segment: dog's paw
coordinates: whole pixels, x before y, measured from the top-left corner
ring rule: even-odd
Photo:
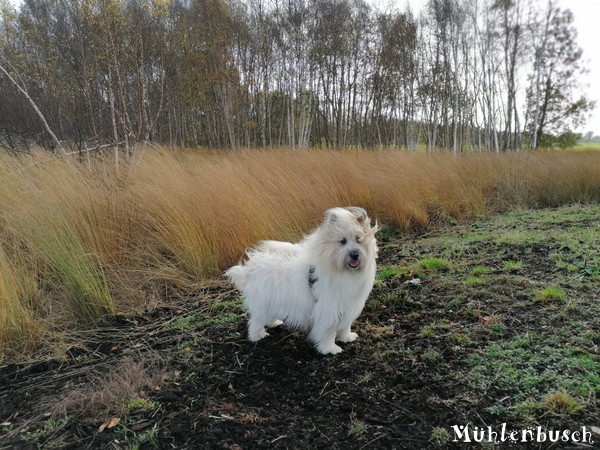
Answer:
[[[277,320],[279,319],[275,320],[270,324],[268,326],[269,328],[273,328],[282,325],[284,322],[281,320]]]
[[[338,339],[340,342],[347,343],[355,341],[358,337],[358,334],[354,332],[350,332],[350,333],[345,334],[338,337]]]
[[[257,342],[266,337],[270,334],[266,332],[263,327],[263,329],[252,333],[249,333],[248,337],[250,341],[255,342]]]
[[[342,348],[335,344],[332,344],[332,345],[324,347],[319,346],[318,348],[317,348],[320,353],[324,355],[331,354],[333,355],[341,353],[343,351]]]

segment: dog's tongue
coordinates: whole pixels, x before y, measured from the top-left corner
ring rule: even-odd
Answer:
[[[357,261],[350,261],[349,264],[350,267],[354,269],[358,267],[359,266],[359,262]]]

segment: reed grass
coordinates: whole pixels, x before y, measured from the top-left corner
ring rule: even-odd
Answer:
[[[156,301],[162,286],[184,289],[216,276],[243,256],[244,250],[260,239],[298,240],[320,222],[323,212],[331,207],[351,204],[365,207],[373,218],[405,231],[425,228],[432,223],[461,221],[515,208],[556,206],[567,203],[587,203],[600,201],[600,154],[596,152],[551,152],[466,155],[456,158],[444,153],[429,155],[391,151],[321,150],[274,150],[226,152],[158,149],[139,150],[133,159],[115,171],[108,157],[82,163],[35,155],[20,161],[5,156],[0,159],[0,341],[0,358],[15,348],[15,343],[41,335],[40,326],[68,329],[95,321],[104,316],[146,307],[149,302]]]
[[[43,327],[35,319],[31,310],[26,303],[27,296],[24,288],[28,285],[27,277],[20,275],[17,269],[8,258],[4,251],[0,246],[0,357],[5,354],[12,355],[33,350],[40,341],[40,337]]]

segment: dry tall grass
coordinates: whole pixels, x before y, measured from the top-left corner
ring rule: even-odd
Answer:
[[[23,274],[20,278],[18,271],[9,260],[3,249],[0,246],[0,357],[7,351],[25,352],[30,351],[40,340],[40,335],[43,328],[33,317],[33,312],[27,303],[27,296],[26,287],[32,281]]]
[[[76,416],[79,420],[97,425],[112,417],[120,417],[129,413],[135,404],[142,408],[152,402],[140,396],[145,390],[157,385],[160,381],[159,368],[151,355],[142,361],[131,358],[126,358],[115,365],[114,361],[109,367],[102,367],[100,371],[93,368],[86,370],[82,370],[82,375],[89,379],[89,383],[77,388],[67,389],[60,395],[47,402],[40,402],[44,409],[41,413],[49,413],[55,418]]]
[[[109,158],[86,165],[37,155],[26,161],[0,158],[0,357],[22,350],[18,342],[28,342],[28,348],[41,341],[42,329],[67,328],[74,324],[89,323],[114,312],[142,308],[157,297],[161,287],[168,285],[181,288],[216,275],[241,257],[245,249],[261,238],[296,240],[320,222],[322,213],[333,205],[362,205],[379,221],[406,230],[429,226],[430,222],[450,218],[458,220],[513,208],[553,206],[574,202],[596,202],[600,200],[600,154],[593,152],[478,154],[455,158],[443,153],[432,156],[389,151],[242,151],[234,153],[156,149],[137,152],[136,157],[115,174]]]

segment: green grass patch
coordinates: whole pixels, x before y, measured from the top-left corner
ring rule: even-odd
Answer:
[[[406,275],[407,271],[406,269],[400,267],[392,266],[390,267],[386,267],[379,269],[376,275],[376,281],[383,282],[398,276]]]
[[[366,432],[367,428],[367,427],[366,423],[362,421],[357,419],[353,419],[350,424],[349,426],[348,435],[355,438],[360,438]]]
[[[467,286],[473,287],[477,287],[486,285],[487,283],[485,280],[479,277],[475,276],[471,276],[467,278],[466,278],[464,282]]]
[[[150,411],[155,409],[159,405],[153,401],[146,398],[138,397],[133,397],[124,405],[124,409],[123,414],[129,414],[134,411]]]
[[[595,356],[564,345],[565,338],[556,336],[551,340],[539,335],[519,335],[511,340],[490,344],[481,351],[466,358],[469,369],[466,378],[473,388],[486,390],[499,389],[510,394],[515,404],[527,410],[527,402],[534,398],[538,401],[555,392],[562,392],[581,399],[595,398],[600,392],[600,363]],[[521,411],[524,417],[527,411]]]
[[[443,322],[434,322],[434,323],[421,327],[419,332],[419,336],[423,338],[429,338],[438,336],[441,333],[448,333],[451,329],[451,325],[447,323]]]
[[[471,270],[471,274],[476,277],[480,277],[488,273],[489,271],[490,270],[486,267],[482,266],[476,266]]]
[[[433,349],[429,349],[424,352],[423,353],[421,357],[422,357],[423,361],[430,363],[437,363],[441,361],[443,357],[441,353]]]
[[[231,312],[240,312],[243,308],[243,301],[241,298],[236,300],[220,301],[214,304],[212,309],[213,313],[224,312],[222,311]]]
[[[241,320],[241,314],[237,312],[227,312],[220,314],[214,314],[210,316],[203,320],[202,325],[207,326],[214,326],[212,325],[220,326],[224,326],[233,324],[240,320]]]
[[[432,429],[430,436],[429,441],[434,447],[444,447],[448,445],[451,441],[452,437],[449,431],[442,427],[436,427]]]
[[[470,335],[463,333],[459,333],[461,334],[456,334],[452,336],[453,341],[458,345],[465,344],[471,342],[471,338]]]
[[[418,268],[427,272],[435,272],[444,271],[449,269],[450,264],[448,260],[442,258],[432,257],[428,257],[420,260],[417,264]]]
[[[466,300],[466,299],[465,295],[461,294],[457,294],[452,297],[448,303],[448,307],[453,309],[458,308],[465,304]]]
[[[184,330],[191,328],[197,321],[197,318],[195,314],[192,315],[181,317],[177,319],[169,324],[169,328],[173,329]]]
[[[392,290],[394,291],[387,292],[382,295],[378,298],[378,303],[384,306],[388,306],[396,304],[403,304],[406,299],[402,292],[397,290]]]
[[[514,273],[522,270],[525,264],[521,261],[515,260],[506,260],[508,261],[504,261],[502,266],[504,270]]]
[[[24,437],[26,440],[33,441],[40,439],[45,439],[58,433],[68,425],[68,419],[63,417],[64,418],[50,418],[44,422],[43,427],[35,431],[25,433]]]
[[[551,417],[563,420],[569,418],[573,419],[586,409],[583,403],[564,391],[559,391],[547,394],[541,400],[537,401],[530,399],[520,402],[514,406],[513,410],[516,414],[527,422],[534,422],[541,417]]]
[[[552,287],[547,287],[536,293],[534,299],[539,302],[558,302],[563,303],[566,299],[566,292],[560,288]]]
[[[494,239],[496,243],[506,245],[528,247],[546,241],[546,236],[542,231],[522,230],[501,230]]]
[[[181,330],[195,330],[202,331],[208,327],[213,326],[227,326],[235,323],[242,318],[241,302],[237,301],[227,302],[216,303],[211,310],[190,315],[179,318],[169,324],[169,328]]]
[[[504,323],[500,322],[495,322],[497,323],[490,323],[488,326],[489,331],[493,333],[498,335],[502,335],[506,334],[507,330],[508,330],[506,325]]]

